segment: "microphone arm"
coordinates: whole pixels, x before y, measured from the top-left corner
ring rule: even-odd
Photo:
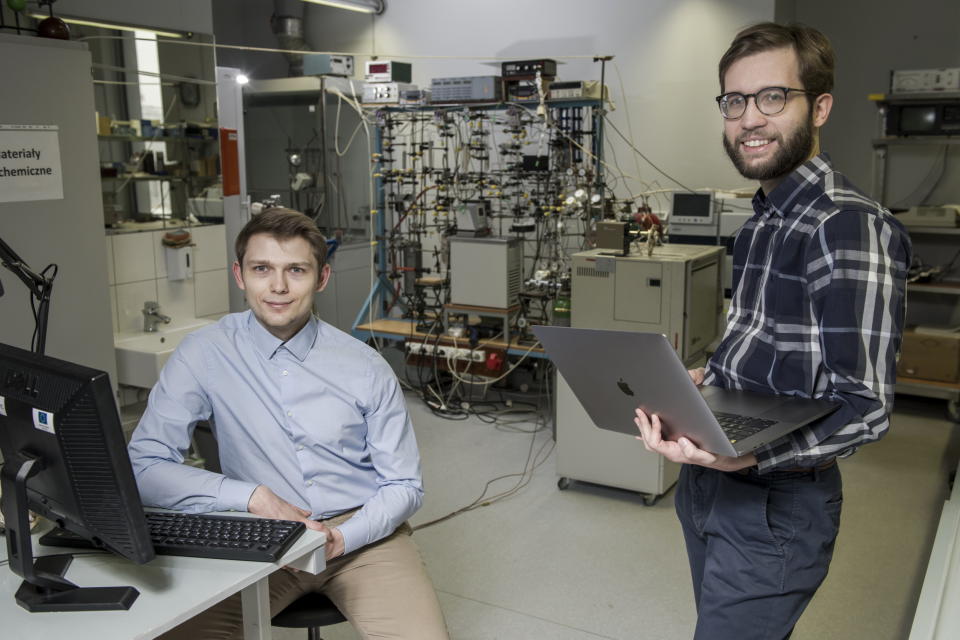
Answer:
[[[43,354],[45,347],[48,314],[53,278],[33,272],[16,253],[13,249],[0,238],[0,264],[19,278],[28,289],[34,298],[39,301],[39,306],[35,313],[35,318],[37,323],[33,351],[38,354]],[[0,283],[0,297],[4,292]]]

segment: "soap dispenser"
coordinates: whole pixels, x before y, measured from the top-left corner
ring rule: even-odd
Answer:
[[[164,249],[168,281],[178,281],[193,278],[193,246],[191,234],[185,230],[178,230],[165,233],[162,239]]]

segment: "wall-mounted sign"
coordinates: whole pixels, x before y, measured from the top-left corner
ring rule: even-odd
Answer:
[[[0,125],[0,202],[18,202],[63,199],[63,185],[59,141],[59,127],[54,125]]]

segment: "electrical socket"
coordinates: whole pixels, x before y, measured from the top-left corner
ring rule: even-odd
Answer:
[[[456,360],[460,360],[476,362],[483,362],[486,358],[486,353],[482,350],[450,347],[450,346],[408,341],[406,344],[406,350],[408,354],[419,355],[435,355],[441,358],[452,358]]]
[[[453,356],[456,360],[466,360],[474,362],[483,362],[486,356],[483,350],[457,348]]]
[[[431,345],[425,345],[421,343],[417,342],[409,342],[409,341],[405,343],[405,347],[408,354],[418,355],[424,352],[424,346],[433,346]]]
[[[473,350],[463,350],[467,352],[466,353],[463,359],[469,359],[475,362],[483,362],[486,358],[486,353],[482,350],[475,349]]]

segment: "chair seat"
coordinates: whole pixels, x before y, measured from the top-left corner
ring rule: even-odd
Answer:
[[[327,626],[343,622],[347,620],[328,597],[320,593],[310,593],[302,596],[272,618],[272,626],[288,628],[306,628]]]

